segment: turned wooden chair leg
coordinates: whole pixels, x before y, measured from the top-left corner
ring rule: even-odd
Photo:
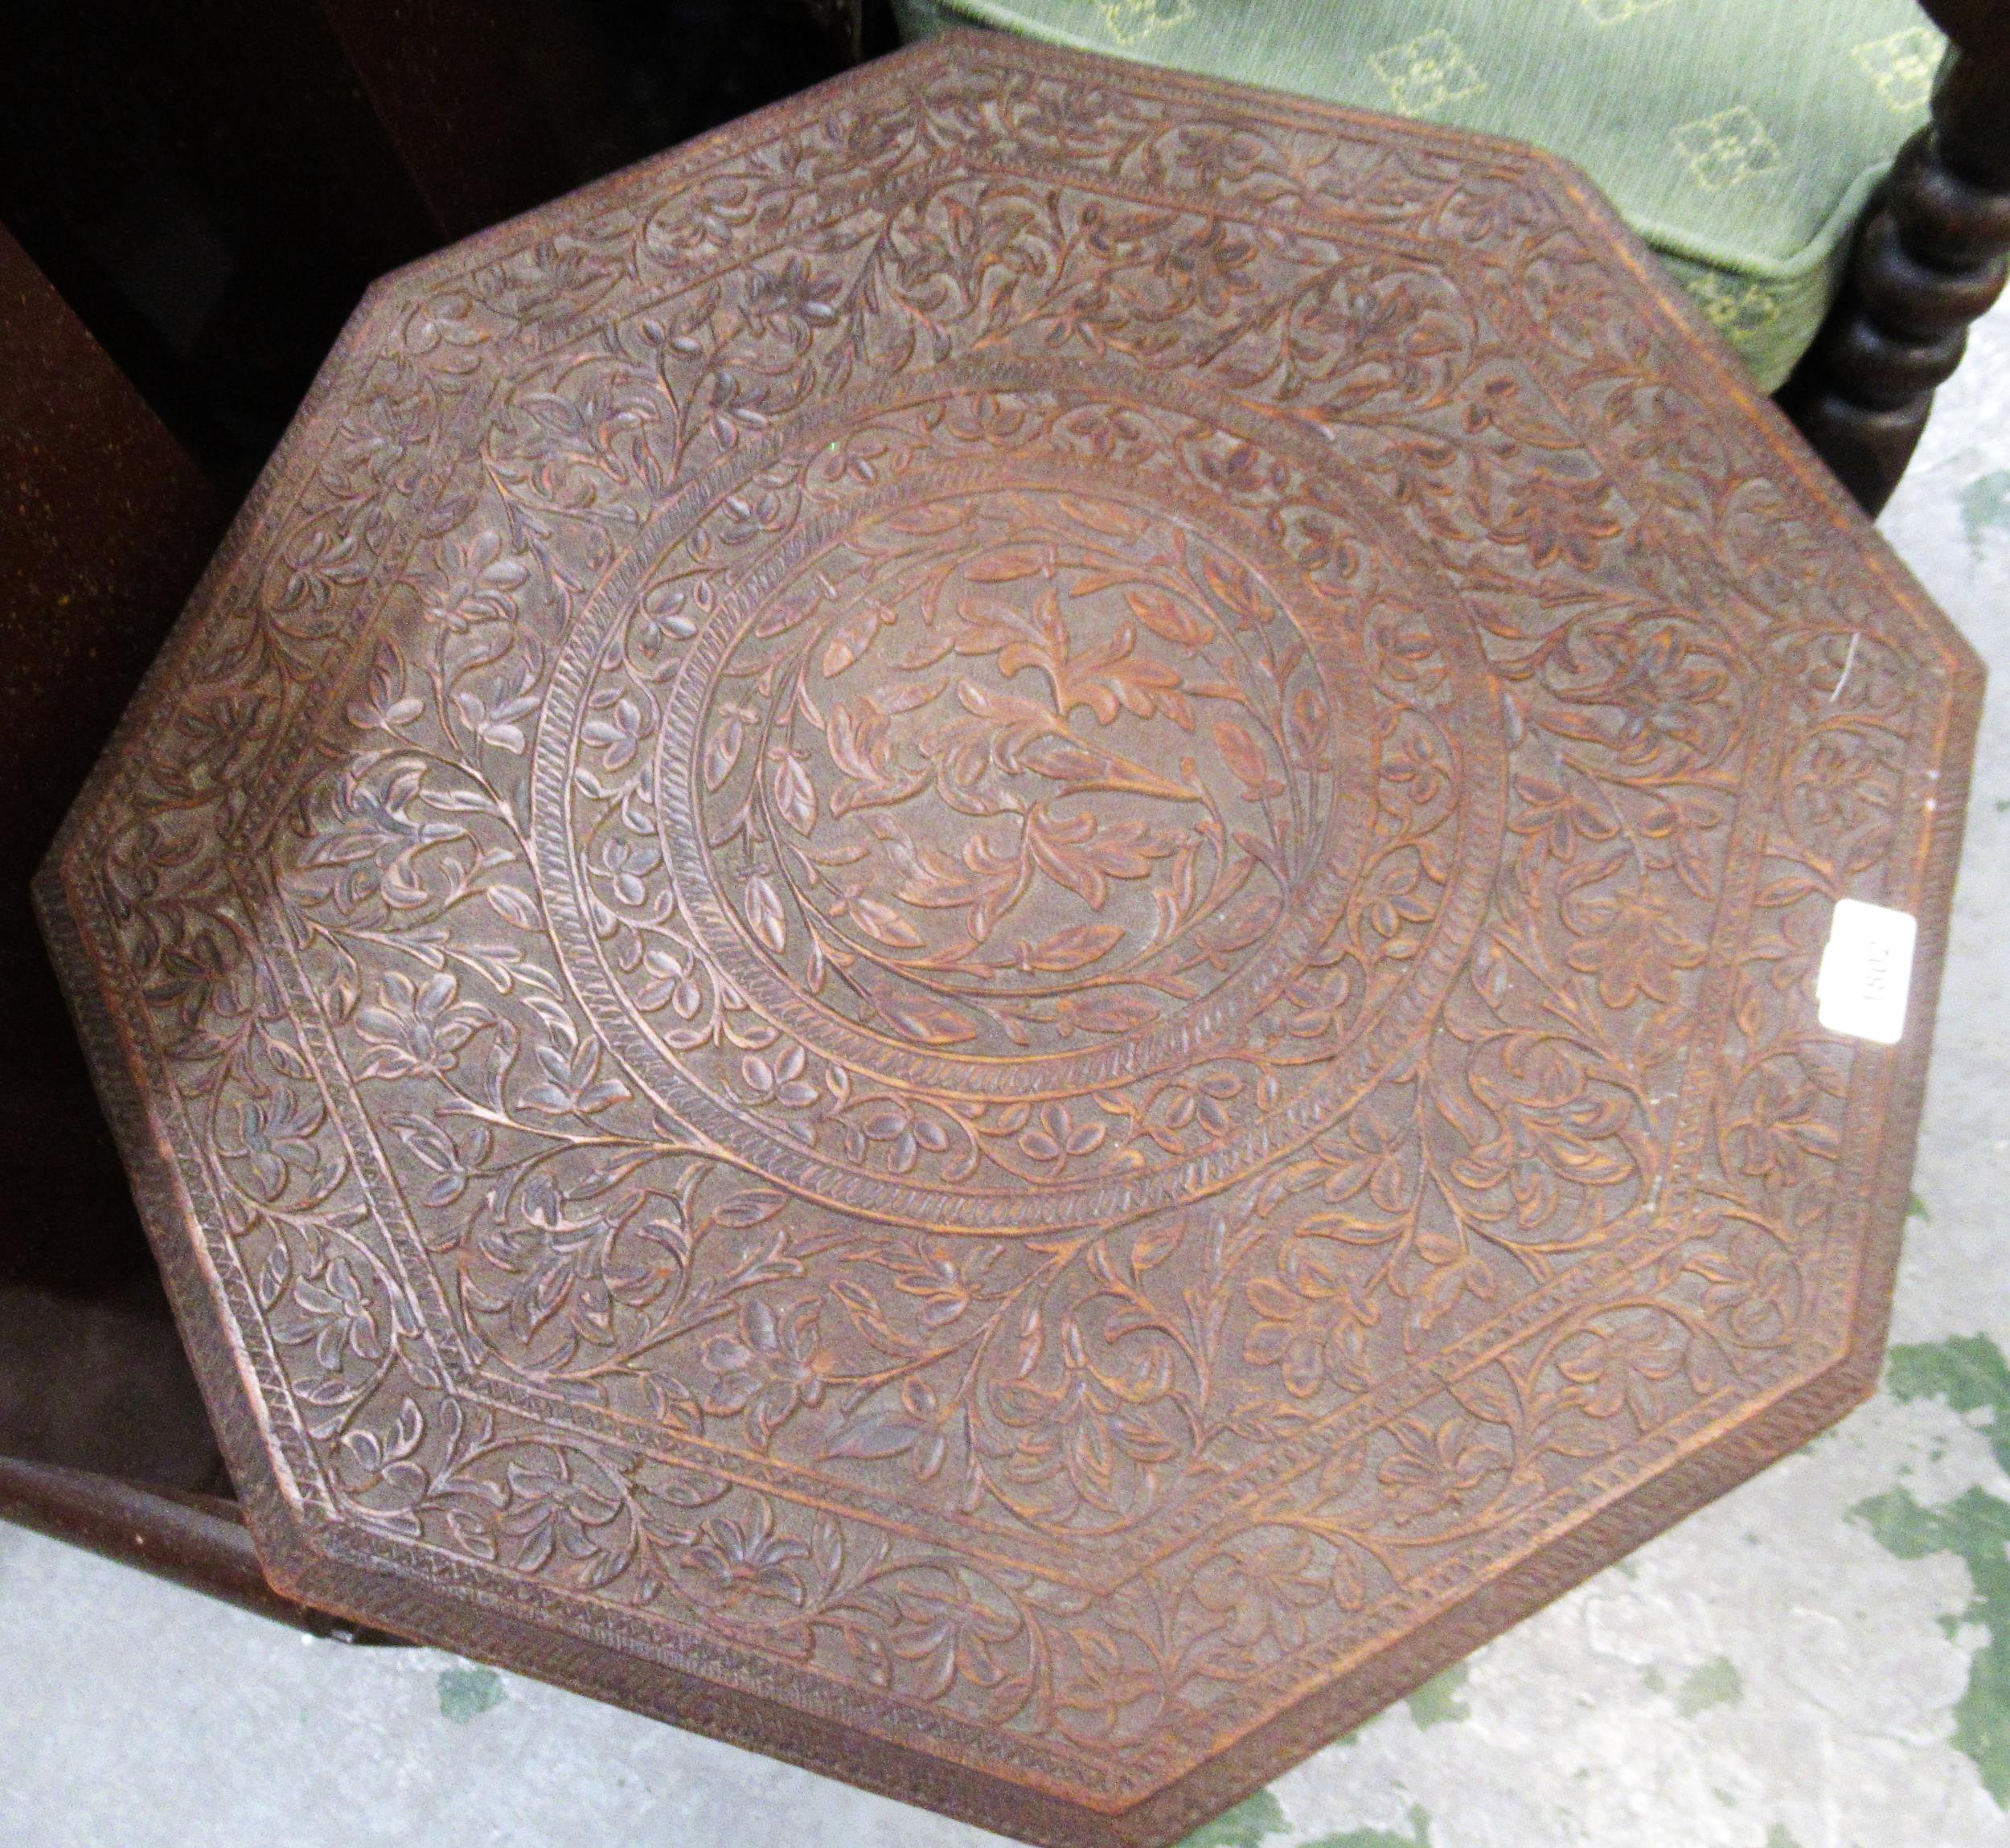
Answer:
[[[1931,125],[1907,145],[1860,228],[1845,286],[1815,344],[1778,396],[1780,404],[1865,511],[1875,516],[1895,489],[1924,428],[1936,389],[1961,362],[1969,326],[1996,301],[2010,268],[2010,8],[1996,0],[1959,6],[1942,0],[1927,7],[1955,36],[1957,47],[1936,90]]]

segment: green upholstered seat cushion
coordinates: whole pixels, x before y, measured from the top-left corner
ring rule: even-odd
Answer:
[[[1819,326],[1864,202],[1902,142],[1922,124],[1943,42],[1911,0],[893,0],[904,37],[919,36],[949,23],[987,23],[1056,43],[1533,141],[1581,166],[1684,282],[1769,389],[1782,380]]]

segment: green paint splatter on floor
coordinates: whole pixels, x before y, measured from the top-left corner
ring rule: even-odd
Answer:
[[[1930,1223],[1931,1220],[1931,1215],[1926,1203],[1916,1192],[1909,1194],[1907,1208],[1907,1219],[1916,1218]]]
[[[1903,1487],[1871,1498],[1852,1510],[1887,1549],[1901,1559],[1918,1559],[1945,1551],[1963,1559],[1970,1573],[1975,1595],[1961,1616],[1987,1630],[1989,1641],[1971,1657],[1967,1687],[1955,1707],[1954,1744],[1975,1763],[1983,1784],[2000,1808],[2010,1809],[2010,1504],[1976,1486],[1946,1505],[1924,1507]],[[1984,1430],[1998,1465],[2010,1472],[2010,1367],[1993,1341],[1979,1335],[1892,1350],[1885,1386],[1901,1402],[1939,1397],[1956,1413],[1988,1412]]]
[[[1421,1730],[1470,1719],[1471,1709],[1458,1695],[1471,1674],[1468,1664],[1460,1663],[1423,1685],[1408,1698],[1407,1705],[1413,1722]]]
[[[1364,1829],[1323,1837],[1304,1845],[1304,1848],[1430,1848],[1428,1813],[1420,1806],[1413,1806],[1410,1813],[1411,1834],[1400,1834],[1384,1830]]]
[[[1783,1825],[1776,1823],[1770,1829],[1764,1848],[1800,1848],[1800,1845]]]
[[[1676,1694],[1676,1711],[1684,1718],[1692,1718],[1713,1707],[1741,1701],[1744,1690],[1740,1672],[1727,1657],[1718,1657],[1699,1666],[1687,1676]]]
[[[442,1670],[438,1678],[438,1698],[441,1713],[449,1720],[464,1723],[503,1703],[507,1696],[501,1678],[494,1670],[482,1666]]]
[[[1979,558],[1991,529],[2010,530],[2010,470],[1999,470],[1982,476],[1968,483],[1961,492],[1961,507],[1964,531],[1972,554]]]
[[[1666,1690],[1666,1680],[1658,1666],[1650,1666],[1642,1674],[1643,1684],[1650,1693],[1660,1694]]]
[[[1184,1838],[1178,1848],[1257,1848],[1267,1838],[1287,1827],[1284,1814],[1278,1799],[1267,1789],[1257,1793]]]

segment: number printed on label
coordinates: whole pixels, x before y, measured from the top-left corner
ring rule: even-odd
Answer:
[[[1897,1044],[1903,1035],[1918,928],[1912,914],[1847,898],[1837,903],[1816,981],[1819,1022],[1829,1031],[1886,1045]]]

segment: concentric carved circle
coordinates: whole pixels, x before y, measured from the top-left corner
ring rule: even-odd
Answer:
[[[1323,675],[1271,586],[1216,544],[1154,511],[1086,491],[997,481],[876,509],[800,567],[776,596],[701,637],[668,704],[661,762],[666,860],[714,956],[770,1017],[874,1076],[967,1096],[1064,1094],[1156,1071],[1218,1047],[1332,926],[1360,842],[1361,794],[1336,798],[1331,764],[1344,749]],[[1240,632],[1221,607],[1224,592],[1247,603]]]
[[[1347,966],[1364,926],[1357,874],[1385,809],[1401,704],[1424,688],[1462,703],[1460,732],[1490,736],[1495,715],[1428,597],[1397,615],[1348,590],[1343,544],[1311,562],[1205,490],[1212,452],[1280,479],[1290,463],[1184,410],[1024,391],[952,391],[790,456],[754,457],[702,506],[671,508],[646,531],[569,635],[540,741],[542,871],[567,969],[609,1046],[667,1114],[776,1182],[842,1207],[956,1229],[1000,1231],[1115,1219],[1219,1187],[1316,1129],[1374,1079],[1393,1014],[1411,1019],[1450,979],[1492,849],[1469,814],[1445,875],[1407,907],[1421,924],[1399,995],[1370,1007]],[[1326,1023],[1298,1085],[1253,1079],[1250,1053],[1310,1019]],[[650,809],[601,801],[605,768],[651,752]],[[1209,1137],[1171,1135],[1208,1096]]]
[[[1833,899],[1845,889],[1918,916],[1923,1007],[1942,940],[1980,679],[1965,646],[1807,473],[1575,179],[1508,145],[959,33],[726,129],[389,279],[346,336],[64,832],[39,895],[265,1563],[286,1596],[486,1654],[1032,1839],[1162,1842],[1837,1412],[1874,1371],[1928,1037],[1854,1047],[1820,1029],[1813,990]]]

